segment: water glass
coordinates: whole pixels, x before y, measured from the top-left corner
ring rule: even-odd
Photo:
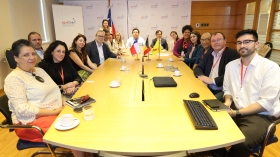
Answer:
[[[88,105],[86,106],[85,106],[81,109],[83,109],[84,119],[87,121],[89,121],[93,119],[94,117],[93,113],[93,109],[92,106]]]

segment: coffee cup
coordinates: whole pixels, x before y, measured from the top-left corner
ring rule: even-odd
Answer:
[[[125,70],[126,68],[126,66],[121,66],[121,70]]]
[[[158,63],[157,67],[163,67],[162,63]]]
[[[73,115],[71,114],[66,114],[62,115],[60,119],[61,119],[61,125],[65,127],[67,127],[73,125],[73,120],[74,122]]]
[[[175,76],[180,76],[181,75],[179,70],[176,70],[174,73]]]
[[[169,61],[172,62],[173,62],[173,58],[169,58]]]

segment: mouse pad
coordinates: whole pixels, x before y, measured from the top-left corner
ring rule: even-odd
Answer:
[[[172,77],[153,77],[154,86],[157,87],[176,87],[177,85],[177,84]]]

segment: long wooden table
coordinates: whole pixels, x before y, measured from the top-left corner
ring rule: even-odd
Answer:
[[[209,150],[224,147],[242,142],[246,139],[233,121],[227,112],[213,112],[209,110],[218,126],[218,130],[196,130],[193,125],[183,103],[183,99],[190,99],[189,94],[193,92],[199,93],[201,97],[192,100],[200,100],[214,98],[213,94],[208,90],[207,86],[196,78],[193,74],[192,70],[182,61],[178,61],[175,56],[161,56],[162,61],[156,61],[157,56],[149,56],[153,60],[144,62],[145,72],[149,77],[145,79],[138,76],[142,69],[142,61],[134,61],[135,57],[125,56],[126,60],[125,66],[130,67],[130,72],[120,71],[120,69],[123,64],[119,59],[108,59],[92,74],[75,95],[74,97],[81,96],[87,94],[96,99],[96,103],[92,104],[94,111],[94,120],[86,122],[83,118],[83,113],[75,113],[72,108],[66,106],[59,116],[63,114],[70,113],[79,119],[80,123],[76,128],[65,131],[56,130],[53,125],[48,131],[44,137],[45,142],[67,148],[89,152],[108,151],[130,154],[148,155],[167,152],[186,151],[190,153]],[[159,62],[165,66],[168,65],[177,66],[181,72],[182,76],[178,77],[173,76],[178,85],[177,87],[167,88],[158,88],[154,87],[152,77],[157,76],[172,76],[173,73],[156,67]],[[122,83],[120,87],[116,88],[109,87],[110,82],[116,79],[120,79]],[[142,82],[144,79],[145,101],[142,101]],[[174,62],[167,62],[170,57],[174,58]]]

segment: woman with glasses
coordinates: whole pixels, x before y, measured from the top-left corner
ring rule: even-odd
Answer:
[[[125,47],[124,40],[123,40],[120,32],[117,32],[115,36],[115,39],[113,39],[113,47],[114,51],[116,51],[121,52],[124,48],[125,50]]]
[[[170,36],[172,39],[169,43],[169,51],[172,52],[173,52],[174,46],[176,42],[177,42],[179,38],[178,39],[178,35],[176,31],[171,31]]]
[[[9,108],[12,113],[11,115],[13,123],[16,125],[32,125],[40,127],[45,133],[55,120],[57,116],[62,110],[64,106],[62,102],[61,94],[59,88],[52,79],[43,69],[36,67],[37,55],[29,40],[21,39],[14,42],[12,46],[12,50],[14,58],[17,63],[17,67],[5,78],[4,87],[5,92],[9,100]],[[20,139],[35,142],[43,142],[42,136],[38,130],[34,129],[15,129],[15,132]],[[85,156],[83,152],[72,150],[75,157]]]
[[[98,66],[94,63],[92,63],[86,51],[86,38],[84,35],[80,34],[78,34],[73,40],[72,45],[69,51],[70,51],[70,57],[72,60],[72,62],[73,66],[81,77],[84,82],[90,75],[97,67]]]
[[[197,53],[199,49],[203,48],[201,44],[200,43],[200,38],[201,36],[199,32],[195,31],[193,31],[192,33],[191,31],[190,39],[192,44],[190,45],[184,58],[179,58],[179,60],[182,60],[192,69],[197,57]]]
[[[192,26],[190,25],[185,25],[182,29],[183,37],[176,42],[173,50],[173,53],[175,56],[184,58],[186,53],[187,53],[188,48],[191,44],[190,38],[190,34],[193,30]]]
[[[69,54],[68,49],[66,43],[58,40],[53,42],[52,42],[46,50],[44,54],[44,60],[38,64],[38,66],[45,70],[53,80],[58,86],[62,92],[66,95],[72,95],[76,92],[77,87],[82,81],[81,77],[79,76],[77,72],[72,65],[69,58]]]

